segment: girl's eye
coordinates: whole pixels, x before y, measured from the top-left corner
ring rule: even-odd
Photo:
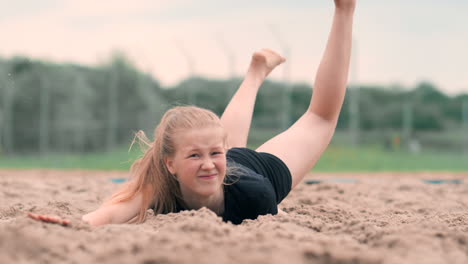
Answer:
[[[200,156],[197,154],[192,154],[188,157],[192,158],[196,158]]]
[[[222,152],[212,152],[212,155],[218,155],[222,154]]]

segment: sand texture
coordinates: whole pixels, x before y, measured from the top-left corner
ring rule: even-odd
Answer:
[[[410,263],[468,263],[468,173],[455,174],[445,173],[311,174],[305,180],[315,179],[350,178],[357,181],[324,182],[317,184],[301,184],[278,206],[287,213],[275,216],[262,216],[256,220],[248,220],[237,226],[224,222],[212,212],[206,209],[158,216],[150,215],[145,223],[138,225],[131,224],[111,225],[95,228],[79,223],[78,219],[85,213],[97,208],[119,185],[110,180],[128,176],[125,172],[68,171],[40,170],[0,170],[0,263],[140,263],[144,264],[181,263]],[[72,227],[67,227],[35,221],[26,216],[27,212],[56,215],[73,221]],[[432,184],[424,183],[421,179],[463,179],[459,184],[450,183]]]

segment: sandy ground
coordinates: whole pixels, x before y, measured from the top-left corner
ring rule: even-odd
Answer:
[[[433,173],[401,174],[384,173],[376,174],[310,174],[307,179],[353,178],[358,182],[325,182],[309,185],[304,183],[297,187],[280,206],[287,214],[274,216],[263,216],[256,220],[249,220],[238,226],[223,222],[209,210],[188,211],[177,214],[150,216],[144,224],[137,225],[125,224],[92,228],[77,221],[81,215],[94,209],[120,185],[110,179],[127,177],[125,172],[62,171],[44,170],[24,171],[4,170],[0,172],[0,263],[142,263],[146,264],[177,263],[412,263],[468,263],[468,174]],[[34,221],[26,216],[27,212],[57,215],[72,220],[75,225],[68,227]],[[462,184],[426,184],[421,179],[463,179]]]

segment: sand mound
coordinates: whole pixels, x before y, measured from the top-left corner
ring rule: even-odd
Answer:
[[[150,215],[145,223],[138,225],[111,225],[95,228],[77,223],[81,215],[94,209],[120,185],[111,179],[125,178],[127,173],[117,172],[64,171],[41,170],[19,171],[5,170],[0,172],[0,263],[239,263],[468,263],[468,174],[431,174],[427,173],[409,174],[311,174],[308,179],[321,179],[322,183],[309,185],[301,184],[279,206],[287,213],[275,216],[267,215],[255,220],[248,220],[237,226],[224,222],[212,212],[206,209],[158,216]],[[25,217],[27,212],[55,215],[69,219],[74,223],[71,227],[41,223]],[[426,184],[421,179],[456,179],[464,180],[459,184]]]

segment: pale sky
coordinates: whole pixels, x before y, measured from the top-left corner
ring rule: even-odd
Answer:
[[[109,1],[79,0],[0,0],[0,56],[22,55],[59,62],[73,62],[92,66],[106,60],[114,50],[124,51],[141,70],[150,72],[164,85],[172,85],[194,73],[205,77],[228,78],[232,74],[227,54],[231,53],[234,59],[235,75],[243,75],[248,64],[252,52],[266,46],[283,53],[284,47],[276,36],[279,36],[291,52],[287,63],[272,74],[272,79],[283,79],[285,69],[290,69],[290,80],[312,83],[330,28],[333,12],[333,0],[158,0],[117,0]],[[468,93],[468,0],[358,0],[355,23],[355,53],[351,81],[364,84],[402,85],[411,87],[424,80],[431,81],[448,94]],[[193,61],[191,68],[188,59]]]

